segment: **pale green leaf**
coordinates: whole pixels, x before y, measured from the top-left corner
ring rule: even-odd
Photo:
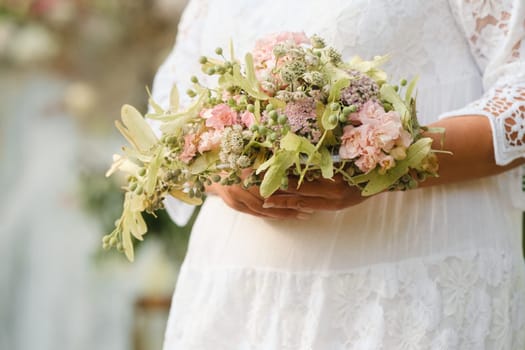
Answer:
[[[170,111],[171,111],[175,112],[179,110],[180,105],[180,101],[179,92],[177,86],[174,84],[170,92],[170,100],[169,98],[170,104]]]
[[[201,205],[202,203],[202,199],[194,197],[189,197],[189,195],[185,192],[181,190],[177,190],[173,189],[175,190],[171,190],[169,194],[175,198],[184,202],[191,205]]]
[[[329,179],[327,178],[332,178],[334,173],[333,168],[333,162],[332,157],[330,152],[326,147],[322,147],[319,151],[321,156],[320,167],[322,174],[323,177]]]
[[[429,138],[422,138],[410,146],[407,151],[407,158],[397,162],[396,166],[382,175],[376,170],[374,170],[365,176],[359,177],[354,177],[353,180],[360,184],[364,178],[368,177],[368,182],[362,193],[363,196],[369,196],[385,190],[396,182],[400,178],[408,172],[410,168],[416,168],[422,161],[429,154],[433,140]]]
[[[296,153],[290,151],[282,150],[275,154],[275,159],[268,169],[264,176],[263,180],[260,187],[260,193],[262,197],[267,198],[276,191],[280,187],[282,180],[286,174],[288,168],[294,163],[297,158]]]
[[[150,90],[147,86],[146,89],[149,98],[148,99],[149,105],[152,107],[156,114],[160,114],[164,113],[164,111],[161,106],[156,103],[152,97],[152,95]]]
[[[128,140],[132,144],[139,150],[143,152],[150,150],[153,146],[157,144],[158,140],[153,131],[149,125],[138,111],[133,106],[127,105],[123,105],[121,113],[121,118],[124,125],[120,125],[116,124],[119,129]]]
[[[152,194],[154,190],[157,180],[157,176],[160,166],[162,162],[162,149],[159,149],[155,155],[152,161],[149,165],[146,175],[146,180],[144,186],[144,191],[148,194]]]
[[[405,128],[409,128],[410,115],[409,110],[407,106],[396,91],[392,85],[388,84],[383,84],[380,89],[380,94],[381,98],[385,100],[391,104],[396,112],[400,114],[402,122]]]

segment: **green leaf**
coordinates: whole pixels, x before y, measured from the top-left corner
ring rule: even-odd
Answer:
[[[162,162],[162,150],[160,147],[155,156],[150,164],[149,164],[144,187],[144,191],[148,194],[153,194],[154,190],[157,180],[157,175]]]
[[[368,196],[376,194],[385,190],[393,184],[404,175],[408,173],[409,169],[417,167],[422,161],[429,154],[433,140],[430,138],[422,138],[410,146],[407,151],[407,158],[397,162],[396,166],[382,175],[376,169],[367,174],[351,178],[357,183],[361,183],[367,180],[369,181],[362,192],[362,196]]]
[[[206,170],[215,165],[216,161],[220,158],[217,152],[205,152],[205,153],[201,155],[194,160],[189,167],[191,173],[194,174],[200,174],[204,172]]]
[[[281,182],[285,176],[288,168],[294,163],[297,158],[297,156],[295,152],[288,151],[284,150],[280,150],[275,155],[275,159],[269,167],[264,177],[260,187],[260,194],[265,198],[269,197],[272,194],[278,189],[280,188]]]
[[[333,168],[333,162],[330,151],[325,147],[323,147],[319,150],[321,156],[320,167],[322,174],[323,177],[327,179],[332,178],[334,173]]]
[[[343,89],[349,86],[350,82],[350,78],[344,78],[336,81],[332,84],[329,95],[328,100],[330,102],[334,102],[339,100],[340,98],[340,94]]]
[[[157,144],[158,140],[153,131],[149,125],[138,111],[133,106],[127,105],[123,105],[121,113],[122,124],[118,121],[116,121],[116,126],[127,140],[138,150],[142,152],[147,152],[154,146]]]
[[[332,113],[332,111],[328,108],[325,107],[322,115],[321,120],[322,125],[325,130],[332,130],[336,128],[338,124],[338,121],[336,120],[332,122],[330,121],[330,117]]]
[[[416,86],[419,79],[417,76],[411,80],[407,87],[405,95],[405,101],[406,105],[410,105],[411,103],[412,96]]]
[[[152,107],[156,114],[160,114],[164,113],[164,110],[153,100],[151,92],[149,88],[147,87],[146,86],[146,90],[149,97],[148,100],[150,106]]]
[[[169,98],[170,104],[170,110],[174,112],[178,111],[180,106],[180,98],[177,86],[174,84],[170,92],[170,100]]]
[[[396,91],[392,85],[388,84],[383,84],[380,89],[380,97],[390,103],[393,107],[395,111],[396,111],[400,114],[403,125],[405,128],[409,128],[410,115],[409,110],[407,106]]]
[[[191,197],[186,193],[184,191],[180,190],[172,189],[169,194],[175,198],[180,200],[188,204],[193,205],[200,205],[202,204],[202,200],[201,198]]]

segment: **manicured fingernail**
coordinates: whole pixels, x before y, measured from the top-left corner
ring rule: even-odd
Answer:
[[[273,208],[276,206],[272,203],[264,202],[262,206],[264,207],[262,208]]]
[[[310,219],[311,215],[306,213],[301,213],[297,214],[296,218],[300,220],[306,220]]]

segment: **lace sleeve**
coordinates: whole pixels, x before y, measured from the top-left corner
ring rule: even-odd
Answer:
[[[525,157],[525,6],[524,0],[449,0],[451,8],[459,25],[467,39],[474,57],[483,75],[483,83],[486,92],[481,98],[460,110],[449,112],[440,117],[445,117],[470,114],[480,114],[489,118],[492,125],[496,164],[505,165],[518,158]]]
[[[175,46],[164,62],[158,70],[154,79],[153,86],[152,96],[155,101],[165,109],[169,107],[169,99],[170,91],[175,83],[180,91],[183,92],[189,87],[191,75],[198,73],[201,70],[198,61],[201,51],[202,28],[207,16],[207,0],[191,0],[188,4],[183,13],[178,28],[178,32]],[[169,196],[165,201],[165,206],[168,213],[175,223],[179,225],[185,225],[189,220],[195,208]],[[153,120],[147,120],[157,133],[160,133],[157,122]],[[187,104],[189,99],[186,94],[182,93],[180,95],[182,105]]]

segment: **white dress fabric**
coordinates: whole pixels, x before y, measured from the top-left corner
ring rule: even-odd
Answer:
[[[521,246],[521,215],[524,203],[519,170],[513,170],[500,175],[464,183],[377,195],[357,206],[335,212],[317,212],[308,220],[265,220],[229,209],[217,196],[207,199],[194,226],[187,255],[179,277],[166,332],[164,349],[448,349],[525,349],[525,268]],[[229,2],[196,0],[190,2],[181,22],[179,36],[173,52],[159,71],[154,84],[154,97],[165,106],[171,85],[176,82],[182,92],[190,76],[199,71],[198,56],[212,54],[216,46],[226,47],[231,37],[238,53],[251,50],[256,39],[268,33],[284,31],[304,31],[308,35],[319,34],[348,58],[356,54],[366,58],[388,53],[393,57],[385,68],[395,80],[420,75],[418,87],[418,108],[421,121],[427,125],[441,117],[468,114],[483,114],[491,120],[498,165],[525,155],[525,15],[525,3],[521,0],[353,0],[291,1],[234,0]],[[190,210],[171,207],[182,216]]]

